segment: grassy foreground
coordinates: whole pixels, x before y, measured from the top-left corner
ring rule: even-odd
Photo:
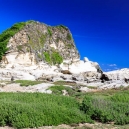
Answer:
[[[12,126],[18,128],[36,127],[56,125],[63,124],[83,123],[85,122],[90,123],[94,123],[94,121],[97,121],[103,123],[113,123],[119,125],[124,125],[129,124],[129,90],[125,89],[119,90],[111,90],[96,92],[88,93],[84,94],[80,93],[77,96],[77,92],[73,92],[68,88],[70,87],[66,87],[65,90],[67,90],[70,96],[62,96],[61,94],[61,90],[65,88],[64,87],[65,86],[55,86],[55,87],[49,89],[53,90],[53,94],[31,93],[0,93],[0,126],[6,126],[4,125]]]
[[[79,105],[75,99],[70,97],[59,96],[46,94],[36,93],[0,93],[0,126],[4,126],[6,125],[15,127],[19,128],[32,127],[38,127],[48,125],[58,125],[63,123],[66,124],[76,123],[83,122],[92,122],[92,120],[85,115],[79,108]]]
[[[50,88],[53,92],[53,94],[61,94],[62,89],[63,90],[65,90],[68,92],[69,96],[71,96],[75,98],[80,102],[80,110],[85,112],[84,113],[87,115],[93,120],[98,121],[104,123],[112,123],[116,124],[121,125],[129,124],[129,87],[123,88],[125,87],[121,87],[117,89],[112,89],[103,91],[93,92],[89,93],[91,92],[85,94],[80,92],[80,93],[75,90],[75,89],[73,90],[68,87],[60,86],[56,86],[54,87],[50,87],[49,90]]]

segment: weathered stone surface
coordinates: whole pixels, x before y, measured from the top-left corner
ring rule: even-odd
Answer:
[[[84,76],[81,74],[73,74],[72,79],[72,80],[77,81],[84,81]]]
[[[114,80],[125,80],[129,79],[129,69],[125,68],[126,69],[117,70],[104,73],[108,76],[109,79]]]
[[[81,92],[87,92],[92,91],[88,88],[86,87],[82,87],[78,90]]]
[[[9,56],[8,58],[8,62],[10,63],[15,60],[19,60],[22,63],[28,62],[29,64],[36,63],[40,61],[46,62],[44,53],[46,52],[47,53],[51,56],[52,53],[55,52],[59,52],[59,53],[63,58],[65,60],[69,60],[78,59],[80,58],[78,50],[77,50],[73,40],[72,35],[70,31],[67,27],[61,25],[52,27],[40,22],[33,21],[26,25],[22,30],[17,33],[12,37],[11,37],[7,46],[9,49],[8,55],[10,56],[10,53],[12,53],[12,60]],[[20,59],[24,57],[24,61]],[[18,52],[14,55],[16,56],[13,56],[14,53]],[[25,54],[29,53],[28,54],[28,55]],[[26,58],[26,62],[25,60]],[[28,57],[25,57],[26,56]]]

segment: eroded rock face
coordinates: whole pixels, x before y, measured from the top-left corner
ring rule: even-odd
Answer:
[[[32,55],[33,59],[30,59],[30,60],[38,62],[42,61],[45,62],[52,63],[51,58],[54,58],[55,55],[53,54],[57,54],[60,55],[63,59],[64,60],[69,60],[78,59],[80,58],[78,50],[77,50],[73,40],[72,35],[67,27],[63,26],[62,25],[53,27],[39,22],[34,21],[26,25],[22,30],[17,33],[12,37],[11,37],[7,46],[9,49],[9,53],[13,53],[11,54],[18,52],[16,60],[22,56],[21,54],[30,53],[28,54]]]
[[[28,65],[28,66],[36,64],[36,62],[35,55],[32,53],[27,53],[29,52],[25,53],[13,52],[6,54],[6,58],[8,62],[8,64],[12,64],[13,65],[17,64],[22,65]]]

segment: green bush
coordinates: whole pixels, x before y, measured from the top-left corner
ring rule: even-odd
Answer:
[[[68,95],[72,96],[73,94],[74,96],[75,92],[76,91],[72,90],[72,88],[66,86],[60,85],[58,86],[52,86],[49,88],[52,92],[54,94],[58,95],[62,95],[62,90],[66,90],[68,93]]]
[[[51,58],[49,52],[44,52],[45,61],[49,63],[49,64],[53,63],[51,61]]]
[[[30,86],[31,85],[32,86],[38,84],[43,83],[43,81],[37,81],[25,80],[16,80],[15,83],[20,83],[20,86]]]
[[[121,125],[125,124],[129,124],[129,103],[128,105],[129,99],[128,101],[129,96],[129,92],[123,91],[124,92],[120,92],[113,94],[115,95],[105,97],[99,96],[96,97],[87,95],[84,99],[80,108],[85,114],[89,115],[92,120],[96,120],[104,123],[109,122],[115,122],[115,124],[119,124]]]
[[[59,26],[63,28],[65,29],[68,29],[66,26],[62,25]]]
[[[52,51],[51,56],[49,52],[44,52],[45,60],[47,62],[50,64],[55,64],[53,65],[57,64],[61,64],[63,62],[63,58],[62,57],[59,53],[60,52]]]
[[[67,40],[72,40],[72,37],[68,32],[67,36]]]
[[[63,58],[62,57],[59,53],[60,52],[53,52],[51,56],[51,59],[54,65],[57,64],[61,64],[63,62]]]
[[[56,27],[59,28],[60,31],[62,31],[62,29],[68,30],[68,28],[67,27],[63,25],[60,25]]]
[[[63,124],[68,124],[84,122],[92,122],[92,121],[89,117],[84,115],[79,109],[79,105],[74,98],[61,96],[52,95],[39,93],[0,93],[0,126],[4,126],[7,125],[12,126],[18,128],[25,128],[29,127],[32,128],[36,127],[47,126]]]

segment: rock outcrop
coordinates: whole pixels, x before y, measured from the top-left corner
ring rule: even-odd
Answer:
[[[108,78],[111,80],[115,80],[118,81],[116,80],[126,81],[124,82],[128,83],[129,75],[129,69],[127,68],[119,70],[117,70],[104,73],[108,76]]]
[[[84,60],[80,60],[80,56],[78,51],[76,47],[70,31],[68,28],[62,25],[52,27],[47,25],[46,24],[35,21],[30,21],[28,22],[22,23],[18,23],[11,27],[7,32],[10,33],[13,31],[14,36],[13,34],[9,39],[5,32],[3,32],[2,38],[7,41],[4,37],[8,38],[7,46],[8,50],[2,58],[1,63],[1,69],[0,75],[1,79],[4,79],[11,78],[12,75],[16,79],[31,79],[31,80],[44,78],[44,75],[53,75],[68,74],[72,75],[73,74],[77,76],[72,78],[76,78],[78,76],[82,76],[81,74],[86,72],[89,71],[97,73],[101,73],[101,69],[98,63],[96,62],[88,61],[90,60],[86,57],[85,56]],[[87,80],[86,77],[82,80]],[[79,80],[81,79],[76,79]]]
[[[8,39],[7,46],[8,50],[5,54],[1,59],[0,66],[0,80],[11,80],[12,75],[16,81],[17,79],[28,80],[45,80],[49,82],[54,82],[60,80],[72,82],[76,84],[81,84],[89,86],[93,86],[98,87],[102,89],[107,88],[118,87],[122,85],[127,86],[129,82],[129,69],[125,69],[109,72],[103,72],[100,67],[98,63],[90,61],[87,57],[84,57],[84,60],[80,60],[79,52],[76,47],[70,31],[68,28],[62,25],[52,27],[40,22],[32,21],[28,21],[30,22],[22,23],[22,28],[18,29],[20,31],[14,31],[17,32]],[[16,30],[17,27],[15,25],[10,28]],[[87,88],[81,88],[81,91],[85,89]],[[0,45],[2,41],[0,37]],[[19,26],[19,24],[16,25]]]
[[[66,27],[62,25],[52,27],[47,25],[46,24],[34,21],[30,21],[32,22],[27,23],[23,28],[12,37],[9,40],[8,45],[7,43],[8,50],[6,56],[9,64],[10,63],[14,62],[27,64],[32,64],[40,62],[40,61],[49,63],[50,64],[59,64],[63,62],[63,60],[71,60],[78,59],[80,58],[78,50],[77,50],[73,39],[70,30]]]

